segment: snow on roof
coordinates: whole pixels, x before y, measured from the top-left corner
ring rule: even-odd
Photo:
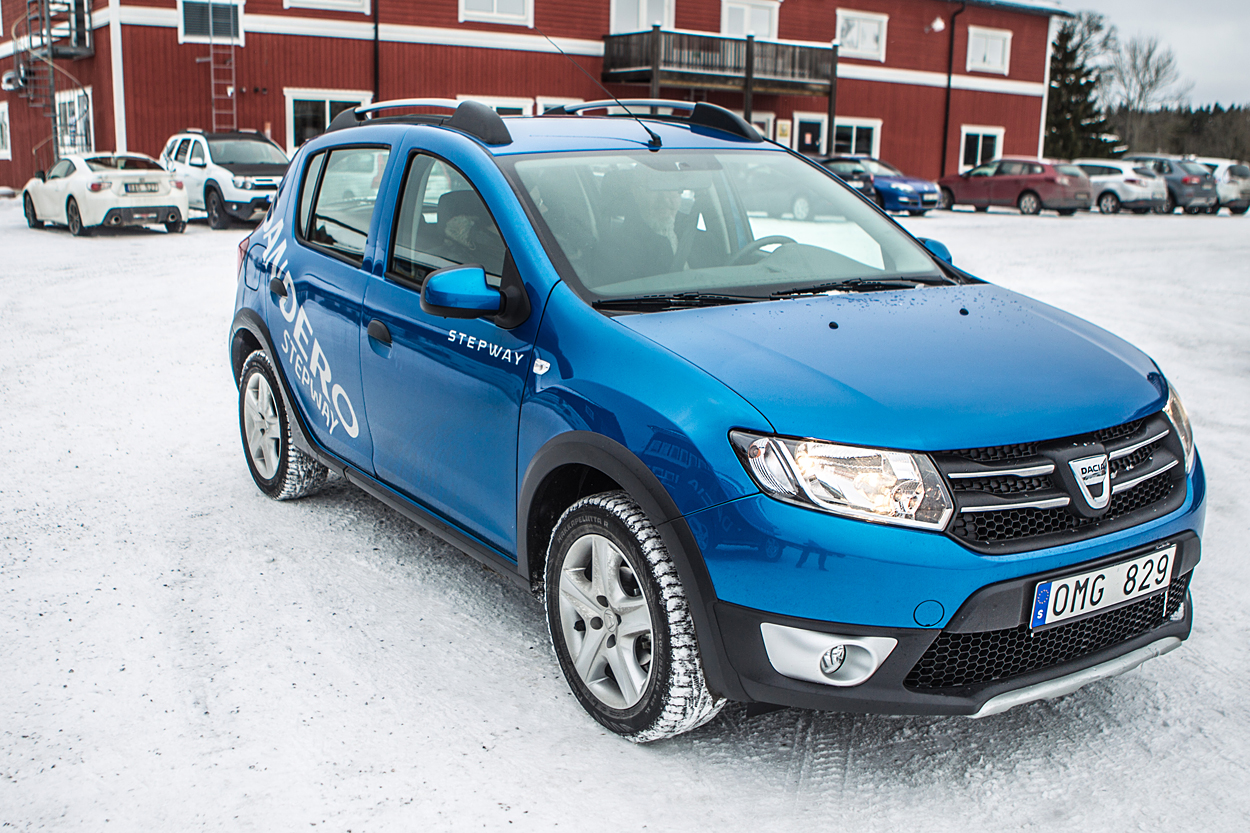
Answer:
[[[1029,12],[1068,17],[1072,17],[1073,13],[1064,8],[1059,0],[966,0],[971,5],[1000,7]]]

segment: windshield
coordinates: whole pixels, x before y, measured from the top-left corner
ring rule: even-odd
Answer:
[[[245,139],[209,140],[210,154],[215,163],[220,165],[241,164],[269,164],[284,165],[288,164],[288,159],[278,147],[264,141]]]
[[[90,170],[95,171],[118,170],[165,170],[153,160],[143,157],[127,156],[89,157],[85,161]]]
[[[517,157],[512,163],[526,193],[532,200],[591,300],[661,295],[720,293],[758,300],[800,290],[829,291],[880,281],[896,281],[900,285],[874,288],[907,288],[906,279],[928,284],[948,282],[928,252],[837,179],[785,152],[666,150],[661,152],[550,154]]]
[[[879,160],[869,158],[861,159],[863,165],[870,173],[880,176],[905,176],[900,170],[890,165]]]

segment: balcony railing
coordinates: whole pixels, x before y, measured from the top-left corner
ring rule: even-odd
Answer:
[[[749,84],[758,93],[802,93],[816,95],[828,94],[836,60],[833,48],[684,32],[654,30],[605,37],[603,80],[624,83],[657,83],[668,86],[730,89],[742,89]]]

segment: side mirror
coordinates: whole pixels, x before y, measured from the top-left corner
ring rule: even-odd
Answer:
[[[43,182],[47,182],[46,172],[42,170],[37,170],[34,175],[38,179]]]
[[[202,160],[198,160],[194,161],[190,161],[189,164],[190,166],[200,168],[206,168],[206,162]]]
[[[942,243],[936,240],[925,238],[917,238],[931,253],[949,264],[953,265],[953,261],[952,256],[948,248]]]
[[[420,306],[424,312],[446,318],[472,319],[499,313],[503,306],[503,297],[499,289],[493,288],[487,284],[484,268],[479,265],[462,265],[438,270],[426,276],[420,296]]]

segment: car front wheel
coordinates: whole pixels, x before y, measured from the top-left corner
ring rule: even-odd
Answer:
[[[545,573],[545,599],[548,624],[555,653],[571,690],[587,712],[606,728],[638,744],[670,737],[692,730],[712,719],[725,703],[707,690],[687,598],[675,567],[658,533],[638,505],[626,492],[616,491],[585,497],[566,510],[556,526],[549,545]]]
[[[226,211],[220,193],[214,189],[210,189],[206,192],[205,199],[206,211],[210,227],[217,230],[228,228],[230,224],[230,218]]]
[[[277,500],[295,499],[314,493],[324,485],[328,472],[326,467],[292,445],[289,418],[279,391],[275,371],[267,354],[259,350],[252,353],[244,362],[239,385],[239,418],[242,441],[249,469],[258,488],[268,496]]]
[[[1111,192],[1106,192],[1099,197],[1098,204],[1099,211],[1103,214],[1118,214],[1121,208],[1121,201],[1115,193]]]
[[[32,199],[28,193],[23,195],[23,205],[26,222],[31,229],[42,229],[44,225],[43,221],[38,219]]]
[[[809,219],[812,212],[811,203],[808,197],[804,195],[799,195],[794,198],[791,208],[792,214],[795,220],[804,221]]]

